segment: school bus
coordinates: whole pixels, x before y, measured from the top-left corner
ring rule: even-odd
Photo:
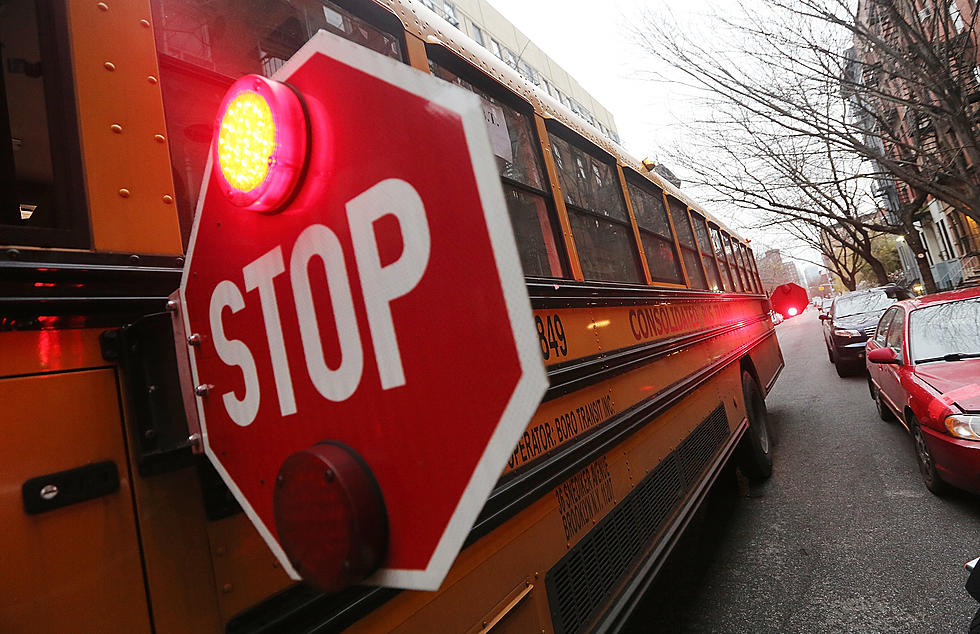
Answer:
[[[571,632],[615,630],[628,620],[720,472],[733,462],[750,478],[767,478],[773,465],[763,400],[784,366],[751,249],[733,231],[544,91],[415,0],[27,0],[0,4],[0,399],[5,441],[0,448],[0,568],[0,630],[7,632],[376,632]],[[320,29],[474,92],[484,101],[499,173],[530,296],[538,341],[551,386],[510,457],[444,583],[435,593],[355,585],[329,595],[288,578],[212,467],[198,454],[186,418],[168,299],[177,287],[219,105],[228,85],[249,72],[270,76]]]

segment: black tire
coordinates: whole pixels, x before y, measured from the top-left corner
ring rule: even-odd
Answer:
[[[974,615],[970,623],[968,634],[980,634],[980,607]]]
[[[944,495],[949,490],[949,485],[942,480],[935,467],[935,462],[929,450],[917,419],[909,413],[909,425],[914,444],[916,459],[923,482],[928,490],[938,496]]]
[[[854,375],[854,367],[852,363],[844,361],[838,358],[834,363],[836,371],[839,377],[848,377]]]
[[[876,397],[874,384],[869,374],[867,378],[868,382],[868,386],[871,399],[875,400]]]
[[[827,349],[829,362],[833,364],[836,363],[835,357],[832,349],[828,344]]]
[[[880,390],[875,388],[872,386],[876,408],[880,419],[886,422],[893,422],[897,420],[894,414],[884,401]]]
[[[759,481],[767,479],[772,473],[772,444],[769,432],[766,406],[760,389],[754,378],[747,372],[742,373],[742,385],[743,393],[749,425],[736,451],[737,464],[742,473],[752,481]]]

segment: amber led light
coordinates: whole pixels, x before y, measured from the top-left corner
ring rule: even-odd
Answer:
[[[299,181],[305,163],[307,138],[306,119],[302,104],[296,94],[286,85],[255,75],[248,75],[235,82],[225,95],[220,111],[221,115],[216,124],[213,160],[223,193],[237,206],[260,211],[272,211],[281,207],[290,197]]]

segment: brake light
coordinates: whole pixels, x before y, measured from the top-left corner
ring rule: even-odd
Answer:
[[[216,141],[213,145],[213,158],[222,191],[234,205],[259,211],[275,211],[289,199],[300,179],[306,161],[307,143],[307,126],[305,112],[298,96],[287,85],[256,75],[247,75],[234,83],[224,97],[215,131]]]

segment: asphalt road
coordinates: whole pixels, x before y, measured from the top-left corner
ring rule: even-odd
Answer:
[[[730,477],[718,485],[722,490],[650,595],[649,609],[629,626],[636,631],[747,633],[917,633],[965,632],[978,604],[965,592],[963,562],[980,554],[980,498],[959,492],[941,499],[928,492],[919,478],[910,437],[899,424],[879,421],[863,375],[841,380],[828,360],[815,309],[776,327],[786,366],[767,401],[770,424],[776,441],[774,475],[764,484],[751,487]]]

